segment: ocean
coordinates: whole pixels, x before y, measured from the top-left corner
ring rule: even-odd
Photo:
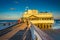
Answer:
[[[60,20],[54,20],[53,30],[54,29],[60,29]]]
[[[0,30],[2,30],[12,26],[13,25],[17,23],[17,20],[0,20]]]
[[[0,20],[0,24],[2,22],[17,22],[17,20]]]

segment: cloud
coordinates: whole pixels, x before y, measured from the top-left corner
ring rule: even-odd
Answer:
[[[16,1],[14,2],[17,4],[20,2]]]
[[[16,15],[10,16],[5,15],[7,16],[2,16],[1,15],[0,20],[18,20],[20,17]]]
[[[10,8],[10,10],[16,10],[16,8]]]
[[[0,15],[0,20],[18,20],[21,16],[22,18],[22,12],[8,12]]]
[[[54,19],[60,19],[60,16],[56,15],[55,17],[54,15]]]

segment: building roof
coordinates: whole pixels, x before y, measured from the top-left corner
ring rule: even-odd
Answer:
[[[44,12],[40,13],[36,10],[28,10],[28,12],[24,12],[23,17],[28,17],[32,15],[36,16],[37,17],[53,17],[52,13],[50,13],[46,12],[48,13]]]

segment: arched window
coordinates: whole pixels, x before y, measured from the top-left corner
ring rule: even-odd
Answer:
[[[45,26],[44,24],[44,28],[45,30]]]
[[[47,30],[49,27],[49,25],[47,25]]]
[[[51,27],[53,25],[50,25],[50,29]]]
[[[42,28],[42,24],[40,24],[40,30]]]
[[[38,26],[39,28],[39,23]]]

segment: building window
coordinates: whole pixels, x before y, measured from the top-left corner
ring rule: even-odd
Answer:
[[[47,30],[49,27],[49,25],[47,25]]]
[[[39,28],[39,23],[38,26]]]
[[[42,23],[40,28],[42,29]]]
[[[51,24],[50,27],[51,29]]]
[[[45,24],[44,27],[45,29]]]

